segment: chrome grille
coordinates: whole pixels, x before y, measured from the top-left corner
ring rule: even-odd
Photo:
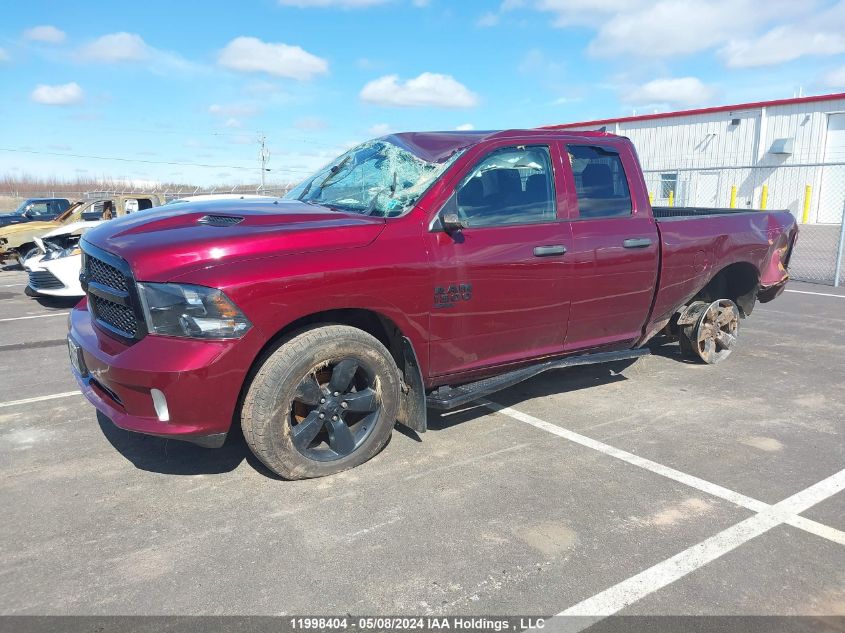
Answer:
[[[36,290],[61,289],[65,287],[63,283],[49,271],[29,271],[29,286]]]

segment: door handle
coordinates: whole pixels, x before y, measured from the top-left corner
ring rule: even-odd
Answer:
[[[562,245],[551,245],[547,246],[540,246],[534,247],[533,251],[534,257],[541,257],[562,255],[566,253],[566,248]]]
[[[631,239],[627,239],[623,241],[623,248],[646,248],[652,244],[652,240],[649,238],[633,238]]]

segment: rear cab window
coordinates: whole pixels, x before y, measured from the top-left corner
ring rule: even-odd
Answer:
[[[619,155],[615,150],[598,146],[569,144],[566,149],[574,180],[580,219],[623,217],[632,216],[632,200],[622,161]]]

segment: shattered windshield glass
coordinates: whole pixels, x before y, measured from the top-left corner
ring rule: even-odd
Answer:
[[[299,200],[341,210],[385,217],[399,216],[411,208],[431,184],[443,173],[463,151],[459,150],[441,162],[429,162],[386,140],[378,139],[355,147],[303,182],[284,196],[289,200]]]

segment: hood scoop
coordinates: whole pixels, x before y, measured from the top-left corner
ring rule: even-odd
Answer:
[[[244,217],[240,216],[222,215],[206,215],[198,219],[197,223],[211,226],[224,227],[235,225],[244,221]]]

